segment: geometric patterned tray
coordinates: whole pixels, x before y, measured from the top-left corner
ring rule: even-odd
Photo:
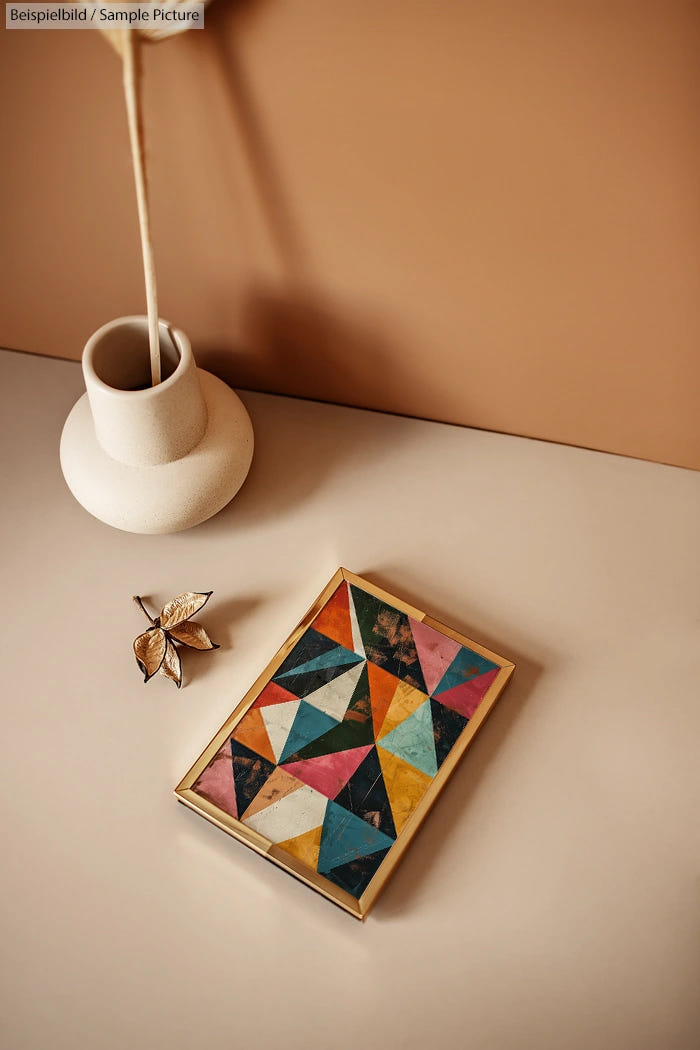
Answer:
[[[176,789],[178,799],[360,919],[364,919],[415,832],[512,674],[514,665],[345,569],[341,568]]]

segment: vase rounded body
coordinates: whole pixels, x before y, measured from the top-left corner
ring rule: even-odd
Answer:
[[[72,409],[62,432],[60,455],[65,480],[78,502],[95,517],[116,528],[139,533],[169,533],[192,527],[221,510],[234,496],[247,476],[253,452],[253,434],[249,416],[237,395],[219,379],[197,368],[187,336],[162,320],[159,325],[162,382],[151,387],[147,317],[125,317],[106,324],[91,336],[82,355],[86,393]]]

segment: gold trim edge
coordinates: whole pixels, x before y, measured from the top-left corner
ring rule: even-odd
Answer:
[[[515,669],[515,664],[364,578],[340,567],[206,747],[174,790],[175,797],[187,807],[319,893],[357,919],[364,920],[469,747],[508,683]],[[192,790],[192,786],[294,647],[340,584],[344,581],[354,585],[488,659],[501,669],[468,724],[447,756],[435,777],[401,831],[363,894],[355,898],[275,845]]]

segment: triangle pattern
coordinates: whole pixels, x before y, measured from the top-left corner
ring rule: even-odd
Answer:
[[[379,732],[377,739],[381,739],[393,730],[425,703],[428,697],[423,693],[404,682],[399,682]]]
[[[286,759],[288,763],[314,758],[323,755],[350,750],[374,743],[374,736],[371,713],[367,669],[364,665],[342,722]]]
[[[277,766],[257,794],[240,819],[244,821],[261,811],[302,786],[302,782]]]
[[[446,706],[435,699],[430,699],[437,764],[439,769],[468,723],[468,718],[457,711]]]
[[[296,715],[282,750],[278,758],[280,764],[284,763],[287,757],[319,737],[338,724],[336,720],[304,701],[300,701]]]
[[[275,769],[275,765],[232,738],[230,742],[232,757],[232,764],[238,813],[244,813],[257,794]]]
[[[275,673],[273,681],[298,697],[302,697],[337,675],[343,668],[320,668],[307,674],[303,673],[288,674],[299,667],[309,663],[326,653],[339,649],[337,643],[310,628],[301,637]]]
[[[360,630],[353,598],[350,586],[346,584],[348,592],[349,607],[349,611],[353,642],[352,647],[354,651],[366,658],[366,654]]]
[[[446,691],[437,694],[436,699],[442,704],[461,713],[467,719],[471,718],[486,693],[498,674],[500,668],[496,667],[492,670],[469,680]]]
[[[432,778],[437,774],[437,766],[430,701],[426,699],[424,703],[381,740],[381,746]]]
[[[279,675],[312,660],[323,653],[337,648],[337,643],[316,631],[310,628],[304,632],[291,651],[280,666],[275,677]]]
[[[363,662],[362,668],[343,720],[344,722],[358,724],[366,729],[368,742],[373,741],[372,709],[368,673],[369,663]]]
[[[319,826],[297,836],[278,843],[279,847],[289,853],[311,869],[316,870],[318,860],[322,830],[322,825]]]
[[[313,629],[309,628],[279,668],[274,677],[274,681],[298,697],[303,698],[345,672],[349,665],[362,661],[363,657],[339,645]]]
[[[371,722],[365,723],[349,720],[344,721],[288,758],[286,764],[338,752],[350,750],[367,745],[372,745],[374,740]]]
[[[350,750],[321,756],[292,763],[285,765],[285,769],[292,775],[320,792],[330,799],[334,799],[345,786],[363,760],[372,749],[372,744]]]
[[[305,696],[305,702],[324,712],[339,722],[343,719],[365,663],[358,663],[338,677]]]
[[[461,647],[460,643],[442,634],[431,627],[412,618],[408,618],[424,678],[427,693],[432,693],[447,672],[450,665]]]
[[[255,708],[270,706],[277,704],[289,702],[297,699],[294,695],[273,681],[269,681],[265,686],[257,698],[252,706]]]
[[[233,774],[233,767],[230,740],[227,739],[210,763],[203,771],[193,786],[193,790],[225,812],[237,819],[238,809]]]
[[[279,757],[284,749],[285,745],[298,711],[301,701],[296,698],[286,703],[277,704],[260,709],[268,736],[276,761],[279,761]]]
[[[332,801],[328,801],[322,833],[318,864],[318,872],[325,874],[338,867],[381,850],[387,850],[393,844],[393,840],[369,824]]]
[[[388,847],[367,856],[361,857],[333,869],[325,873],[325,877],[358,899],[368,887],[371,880],[376,873],[388,852]]]
[[[343,581],[301,636],[194,785],[195,792],[295,858],[295,871],[302,865],[317,872],[358,899],[364,893],[397,838],[427,795],[439,768],[448,761],[465,729],[501,669],[494,662],[360,588]]]
[[[364,658],[340,645],[333,649],[323,653],[295,668],[277,674],[276,679],[283,679],[329,668],[334,668],[344,665],[355,663]]]
[[[349,597],[347,583],[343,581],[326,604],[311,625],[313,629],[335,641],[348,650],[354,650],[353,633],[349,607]]]
[[[393,839],[397,836],[390,803],[384,783],[376,748],[372,747],[354,774],[336,797],[335,802]]]
[[[473,678],[494,670],[499,670],[498,665],[477,653],[464,647],[460,647],[460,649],[432,695],[438,695],[454,688]]]
[[[374,664],[367,663],[367,667],[375,738],[378,736],[390,705],[397,689],[402,684],[395,677]]]
[[[390,803],[397,836],[401,832],[404,826],[432,782],[432,778],[396,755],[378,746],[377,751],[383,773],[383,777]]]
[[[404,681],[425,692],[425,683],[407,615],[381,601],[374,596],[352,585],[350,589],[367,658]]]
[[[326,797],[305,784],[301,784],[297,789],[285,795],[265,808],[244,819],[245,824],[272,842],[277,843],[300,836],[324,823],[326,807],[329,803]]]
[[[233,738],[242,743],[258,754],[272,762],[276,762],[276,757],[271,746],[262,714],[260,709],[251,708],[245,715],[236,727],[232,734]]]

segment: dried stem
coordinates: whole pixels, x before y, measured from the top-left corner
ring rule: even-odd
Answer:
[[[132,596],[134,601],[140,608],[151,624],[151,625],[155,626],[155,622],[148,612],[143,604],[142,599],[137,595]]]
[[[150,231],[145,164],[140,89],[140,44],[134,31],[126,29],[123,39],[123,78],[136,192],[146,290],[152,387],[161,383],[159,325],[155,269]]]

